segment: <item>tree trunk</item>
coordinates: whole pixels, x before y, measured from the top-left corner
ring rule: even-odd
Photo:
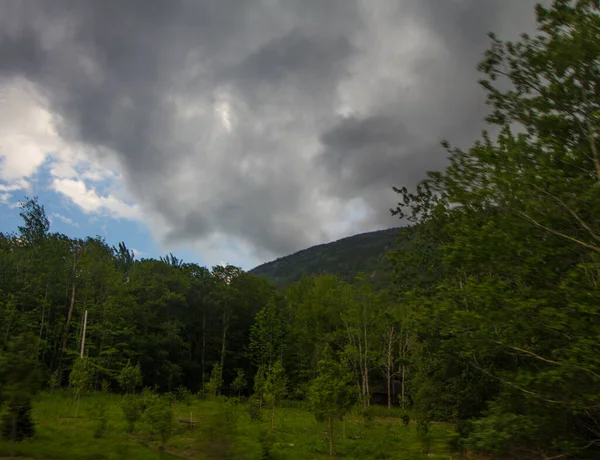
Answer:
[[[386,374],[387,382],[387,404],[388,410],[391,409],[391,373],[388,367],[388,370]]]
[[[204,388],[205,378],[205,357],[206,335],[206,307],[203,312],[202,334],[202,338],[201,340],[202,344],[201,359],[201,378],[202,388]]]
[[[76,290],[75,279],[73,279],[72,287],[71,298],[69,309],[65,326],[63,331],[63,335],[61,343],[61,347],[59,360],[58,371],[58,379],[62,384],[62,363],[64,355],[67,349],[68,334],[70,323],[71,321],[75,303]]]
[[[329,415],[328,420],[328,427],[329,447],[329,455],[333,457],[333,417]]]
[[[401,401],[402,409],[406,408],[405,407],[405,367],[403,364],[401,367]]]
[[[271,429],[273,432],[274,428],[275,410],[275,403],[273,403],[272,411],[271,416]]]
[[[222,339],[221,354],[220,359],[221,369],[224,369],[225,356],[226,348],[226,340],[228,329],[228,324],[223,327]]]

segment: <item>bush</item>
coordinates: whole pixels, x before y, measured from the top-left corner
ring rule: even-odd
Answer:
[[[26,438],[31,437],[35,434],[35,428],[34,423],[31,417],[31,402],[29,398],[16,398],[7,403],[7,408],[2,417],[2,436],[5,440],[14,441],[21,441]]]
[[[99,403],[94,406],[93,411],[95,422],[95,426],[93,434],[94,438],[100,438],[104,437],[107,429],[108,421],[105,404]]]
[[[127,433],[133,433],[135,428],[135,424],[140,418],[142,414],[142,401],[133,397],[126,397],[123,401],[121,406],[127,423]]]
[[[128,361],[125,367],[121,371],[117,379],[122,389],[127,393],[131,393],[135,392],[136,388],[142,385],[143,378],[141,369],[139,363],[135,367]]]
[[[200,429],[201,429],[202,451],[205,459],[215,459],[234,458],[235,448],[235,438],[234,434],[235,428],[230,422],[230,418],[224,411],[205,417]]]
[[[262,419],[261,414],[261,400],[253,395],[253,396],[249,398],[247,406],[248,413],[250,418],[251,422],[257,422]]]
[[[161,448],[162,450],[167,440],[171,437],[174,423],[172,410],[170,400],[166,398],[162,398],[155,394],[154,397],[150,398],[147,404],[144,415],[145,418],[150,425],[153,431],[159,434],[161,438]]]
[[[361,409],[360,413],[363,418],[365,426],[370,426],[375,419],[375,415],[376,409],[374,406],[368,406]]]
[[[431,423],[428,419],[421,419],[417,421],[417,434],[421,444],[422,452],[426,455],[430,453],[431,445],[431,435],[429,431]]]
[[[408,426],[410,422],[410,417],[408,413],[409,412],[403,411],[400,416],[401,419],[403,424],[406,426]]]

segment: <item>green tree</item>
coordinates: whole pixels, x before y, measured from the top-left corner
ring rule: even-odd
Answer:
[[[479,69],[488,76],[482,82],[492,109],[488,122],[501,128],[494,141],[488,133],[468,151],[448,147],[450,166],[443,172],[432,173],[414,194],[403,188],[397,213],[436,233],[440,277],[427,289],[416,289],[405,295],[415,308],[413,316],[419,338],[419,392],[417,396],[431,416],[433,408],[444,406],[449,416],[459,423],[471,418],[471,429],[462,433],[471,447],[503,456],[530,453],[532,458],[598,456],[600,437],[597,426],[600,359],[595,346],[599,332],[600,208],[598,133],[600,98],[600,4],[589,0],[555,0],[549,8],[537,6],[538,32],[534,37],[524,35],[517,42],[502,42],[492,35],[492,45]]]
[[[274,430],[275,414],[276,404],[287,395],[287,380],[283,366],[280,360],[278,360],[270,367],[267,373],[264,385],[263,396],[264,401],[271,409],[271,429]]]
[[[36,359],[37,347],[37,338],[31,334],[22,334],[9,341],[6,351],[0,354],[0,404],[5,404],[6,408],[1,420],[1,432],[4,439],[18,441],[34,435],[35,431],[34,423],[31,416],[31,399],[41,387],[42,379],[38,363]]]
[[[246,376],[243,369],[238,369],[237,374],[231,385],[231,389],[235,393],[239,399],[241,397],[241,393],[247,386],[247,381]]]
[[[91,390],[92,388],[95,371],[94,366],[90,358],[85,357],[75,360],[69,376],[69,381],[71,386],[74,390],[77,401],[75,417],[77,419],[81,395]]]
[[[205,384],[205,388],[206,392],[214,398],[219,395],[223,384],[223,378],[221,365],[217,362],[213,367],[211,374],[210,380]]]
[[[118,379],[119,384],[124,391],[128,394],[133,392],[142,385],[142,380],[143,378],[140,366],[137,363],[134,367],[129,360],[126,365],[119,374]]]
[[[334,420],[342,418],[351,408],[357,402],[358,394],[357,388],[354,384],[352,374],[348,371],[348,366],[336,360],[329,348],[327,348],[318,364],[318,377],[310,384],[309,395],[309,404],[318,421],[327,423],[329,446],[329,455],[333,456],[334,432]]]
[[[274,298],[268,304],[259,311],[250,330],[250,337],[249,350],[253,360],[257,366],[263,365],[270,366],[281,357],[283,350],[283,344],[285,332],[283,321],[275,305]]]
[[[155,432],[159,434],[161,438],[161,443],[160,448],[164,451],[165,444],[172,435],[173,431],[174,423],[173,411],[170,403],[167,398],[156,395],[152,395],[144,412],[144,416],[147,421]]]
[[[24,222],[24,225],[18,227],[20,237],[24,243],[30,246],[34,246],[41,243],[41,242],[48,234],[50,223],[45,212],[44,206],[39,204],[38,197],[28,198],[26,197],[26,202],[19,202],[20,215]]]

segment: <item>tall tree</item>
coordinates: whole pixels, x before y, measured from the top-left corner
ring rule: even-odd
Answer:
[[[488,133],[468,151],[448,147],[450,165],[444,172],[432,173],[414,194],[399,188],[402,198],[397,211],[423,226],[441,229],[444,241],[440,249],[443,275],[429,291],[414,291],[415,317],[419,326],[421,388],[431,387],[444,374],[445,386],[456,390],[453,396],[438,388],[455,402],[449,404],[456,419],[475,418],[468,440],[469,446],[501,455],[517,455],[521,458],[597,456],[600,443],[597,402],[600,362],[595,344],[600,330],[598,318],[600,253],[600,164],[598,152],[598,133],[600,98],[600,5],[594,0],[555,0],[550,8],[537,6],[538,32],[533,38],[524,34],[518,42],[502,42],[492,35],[492,45],[479,69],[488,75],[481,83],[488,92],[488,101],[493,109],[488,122],[501,128],[494,141]]]
[[[329,455],[333,456],[334,434],[334,421],[344,416],[356,402],[358,394],[357,389],[353,382],[353,377],[347,365],[338,361],[330,350],[326,348],[318,365],[318,377],[310,384],[309,401],[311,410],[315,415],[318,421],[326,422],[328,435]]]

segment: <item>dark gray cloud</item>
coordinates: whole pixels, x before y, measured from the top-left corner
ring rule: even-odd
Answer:
[[[167,227],[166,240],[197,243],[203,251],[215,235],[241,244],[257,260],[263,260],[349,233],[395,225],[387,210],[395,204],[391,185],[415,185],[429,169],[444,167],[445,154],[438,145],[443,138],[465,146],[479,134],[485,109],[483,93],[478,90],[475,67],[487,45],[486,33],[491,30],[509,39],[533,27],[533,0],[338,0],[334,1],[256,0],[127,0],[33,1],[3,0],[0,4],[0,79],[20,75],[37,84],[47,98],[65,139],[109,150],[119,159],[128,188],[138,201]],[[356,212],[357,199],[364,209]],[[354,219],[344,227],[339,222]]]

